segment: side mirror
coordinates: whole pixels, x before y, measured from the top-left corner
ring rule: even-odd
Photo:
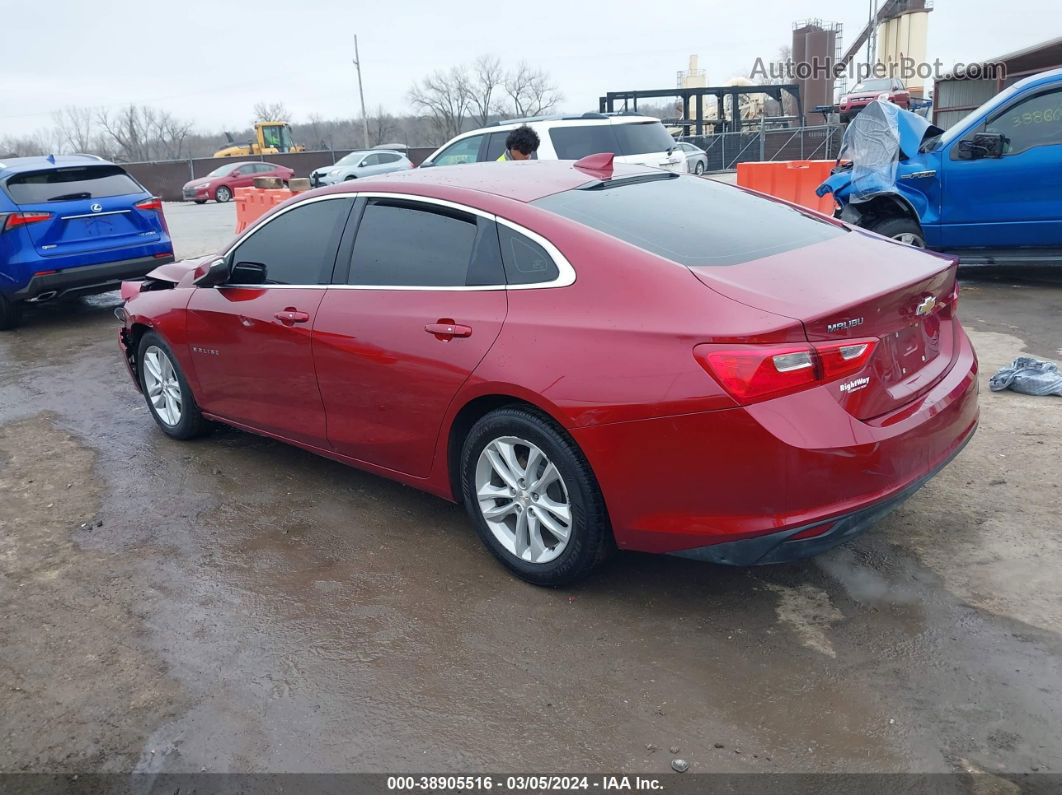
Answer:
[[[256,285],[265,283],[267,269],[265,264],[252,262],[240,262],[232,266],[229,280],[232,284],[243,285]]]
[[[961,140],[958,145],[958,159],[973,160],[987,158],[1002,158],[1006,137],[1001,133],[976,133],[972,139]]]
[[[210,263],[205,272],[194,280],[194,284],[199,287],[213,287],[226,282],[229,277],[229,268],[227,262],[224,258],[220,258]]]

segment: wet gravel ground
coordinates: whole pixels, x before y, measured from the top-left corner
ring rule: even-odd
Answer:
[[[0,338],[0,771],[574,771],[666,771],[679,755],[696,771],[986,771],[1004,773],[1062,770],[1062,531],[1058,445],[1062,430],[1062,399],[987,392],[987,376],[1021,352],[1060,360],[1062,289],[1050,276],[1005,274],[966,283],[960,310],[981,357],[982,425],[974,440],[948,468],[870,533],[813,561],[761,569],[730,569],[666,557],[623,553],[589,583],[569,590],[543,591],[513,579],[482,549],[457,506],[262,438],[224,428],[195,443],[173,442],[156,430],[116,351],[115,294],[29,311],[23,327]],[[189,205],[169,215],[172,228],[205,210],[222,232],[229,207]]]

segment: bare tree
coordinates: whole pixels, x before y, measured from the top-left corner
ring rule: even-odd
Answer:
[[[55,136],[63,148],[72,152],[87,153],[91,149],[95,133],[94,114],[93,108],[74,106],[68,106],[53,114],[53,119],[55,123]]]
[[[446,71],[437,70],[412,87],[409,92],[409,99],[413,105],[427,112],[431,117],[436,128],[448,139],[460,133],[469,110],[470,92],[470,79],[465,68],[455,66]]]
[[[286,105],[282,102],[257,102],[253,109],[255,122],[262,121],[291,121],[291,114]]]
[[[394,117],[387,113],[381,104],[377,108],[374,114],[369,117],[370,142],[372,146],[388,143],[389,139],[393,137],[396,131],[395,121]]]
[[[112,147],[114,158],[130,162],[160,159],[180,159],[184,151],[184,144],[192,129],[191,124],[177,119],[166,111],[159,111],[150,107],[131,104],[113,113],[101,108],[96,115],[96,120]]]
[[[559,103],[563,97],[549,75],[544,70],[533,68],[525,62],[521,63],[507,75],[504,81],[504,89],[509,98],[513,115],[518,117],[539,115],[553,110]]]
[[[147,150],[145,125],[142,115],[142,109],[135,105],[131,104],[113,113],[105,108],[101,108],[97,113],[97,122],[116,147],[116,158],[127,161],[141,161],[150,159]]]
[[[39,130],[31,135],[5,137],[0,140],[0,157],[14,157],[44,155],[50,154],[56,151],[55,142],[52,138],[52,130]]]
[[[505,80],[505,73],[500,60],[494,55],[481,55],[472,64],[469,82],[469,103],[475,120],[479,126],[487,126],[491,115],[500,112],[497,99],[497,91],[503,88]]]

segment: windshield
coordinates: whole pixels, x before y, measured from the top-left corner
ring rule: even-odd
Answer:
[[[210,177],[218,177],[227,175],[234,167],[230,164],[225,164],[227,165],[220,166],[212,171],[206,176]]]
[[[354,152],[344,156],[336,161],[335,165],[356,165],[365,154],[362,152]]]
[[[767,200],[742,190],[713,181],[689,176],[667,176],[657,173],[646,179],[622,180],[620,184],[594,183],[587,187],[554,194],[535,201],[535,205],[658,255],[687,266],[726,266],[761,258],[809,245],[844,234],[844,229],[779,202]]]
[[[858,93],[876,91],[889,91],[892,87],[889,79],[874,79],[864,81],[859,83],[852,89],[850,93]]]

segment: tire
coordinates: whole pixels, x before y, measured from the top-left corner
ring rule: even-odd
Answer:
[[[498,560],[520,578],[535,585],[557,587],[572,584],[584,578],[607,557],[614,547],[607,511],[598,483],[578,446],[554,422],[536,412],[520,407],[498,408],[480,419],[470,430],[463,445],[460,462],[461,490],[466,509],[480,538]],[[506,474],[502,476],[494,461],[501,461]],[[496,514],[488,521],[485,510]],[[558,477],[549,476],[551,465]],[[533,490],[536,481],[545,484]],[[515,488],[506,485],[515,480]]]
[[[695,165],[694,170],[694,174],[698,176],[703,174],[705,170],[704,163],[699,161]]]
[[[356,175],[347,175],[349,176],[345,177],[343,181],[351,181],[356,179]]]
[[[162,431],[172,438],[183,440],[191,439],[204,434],[210,428],[209,424],[202,416],[186,379],[168,344],[155,332],[149,331],[142,336],[137,349],[137,375],[150,412]],[[156,362],[159,369],[155,370],[148,360]],[[177,417],[171,411],[176,403]],[[160,385],[159,391],[154,390],[154,385]],[[176,401],[174,401],[174,387],[176,387]]]
[[[230,201],[232,197],[232,191],[226,186],[222,185],[217,188],[215,194],[215,201],[219,203],[226,203]]]
[[[194,204],[201,205],[206,203],[205,199],[201,200],[194,200]]]
[[[925,248],[926,246],[921,228],[917,221],[909,218],[894,217],[879,221],[869,227],[870,231],[918,248]]]
[[[9,330],[14,328],[20,323],[22,306],[20,302],[13,301],[0,294],[0,330]]]

